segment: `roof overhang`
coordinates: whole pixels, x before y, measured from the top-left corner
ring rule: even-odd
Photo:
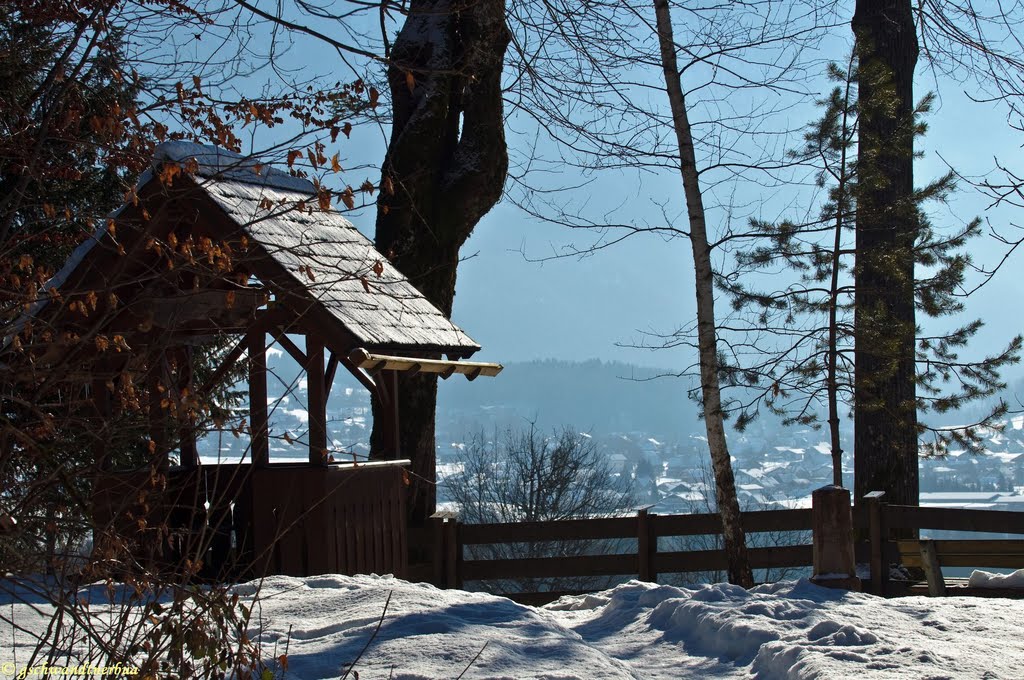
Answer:
[[[357,348],[350,353],[348,358],[355,367],[374,373],[383,370],[390,370],[404,372],[409,374],[422,373],[436,374],[445,379],[456,373],[464,375],[471,381],[480,376],[495,377],[503,370],[503,366],[497,363],[428,359],[392,355],[372,354],[363,348]]]

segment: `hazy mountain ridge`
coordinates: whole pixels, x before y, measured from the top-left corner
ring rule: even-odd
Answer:
[[[646,368],[622,362],[593,359],[579,362],[550,359],[509,363],[497,378],[470,381],[454,378],[442,383],[439,390],[438,415],[441,420],[448,414],[478,414],[494,421],[536,419],[538,425],[547,428],[569,424],[581,430],[599,432],[642,431],[656,433],[685,433],[701,428],[697,405],[687,397],[688,378],[673,377],[670,371]]]

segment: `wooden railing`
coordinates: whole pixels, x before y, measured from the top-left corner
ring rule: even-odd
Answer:
[[[411,537],[430,558],[416,576],[441,587],[462,588],[466,582],[527,581],[534,579],[557,579],[625,576],[653,582],[662,574],[726,570],[726,555],[721,549],[672,551],[659,550],[659,539],[721,535],[721,521],[718,514],[658,515],[641,509],[635,516],[516,523],[464,524],[452,513],[435,514],[431,526]],[[930,529],[995,533],[1024,533],[1024,512],[887,505],[877,493],[869,495],[853,513],[854,534],[862,539],[854,545],[858,563],[870,563],[871,578],[863,587],[877,594],[896,594],[889,581],[889,565],[899,560],[895,539]],[[805,532],[808,541],[812,530],[812,509],[745,512],[742,517],[746,534]],[[748,551],[753,570],[813,567],[812,543],[752,547]],[[527,556],[537,544],[553,545],[585,541],[597,546],[598,554]],[[495,550],[496,557],[480,557],[478,546],[508,546],[507,550]],[[515,593],[516,598],[527,600],[529,593]],[[544,600],[545,593],[534,593],[534,600]]]
[[[726,570],[725,552],[719,549],[672,551],[659,550],[659,539],[712,536],[721,534],[721,520],[717,514],[657,515],[642,509],[633,516],[549,521],[484,524],[464,524],[450,513],[435,515],[431,530],[419,534],[419,540],[432,541],[432,574],[422,576],[442,587],[461,588],[467,582],[519,581],[525,580],[628,576],[655,582],[660,574]],[[806,532],[805,541],[810,541],[811,509],[763,511],[744,513],[744,528],[748,535],[765,532]],[[812,563],[811,543],[749,548],[752,569],[810,567]],[[563,545],[580,541],[595,543],[608,551],[598,554],[568,554],[536,557],[516,556],[515,552],[530,552],[529,548],[538,544]],[[491,559],[472,556],[476,546],[510,546],[501,557]]]
[[[1024,512],[896,505],[887,505],[880,491],[865,496],[863,513],[870,534],[871,592],[882,595],[901,594],[890,579],[888,565],[900,562],[900,550],[896,539],[915,537],[928,530],[997,534],[1024,534]],[[1000,559],[999,539],[987,542],[988,557],[977,556],[977,563],[952,564],[948,566],[991,567],[1010,567],[1020,564],[1014,557],[1019,541],[1005,540],[1006,559]]]

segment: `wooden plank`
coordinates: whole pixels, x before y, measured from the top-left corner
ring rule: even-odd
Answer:
[[[655,561],[656,570],[661,574],[726,569],[727,563],[724,552],[719,550],[708,550],[704,551],[686,551],[657,553]],[[752,568],[757,569],[811,566],[813,561],[813,547],[808,545],[747,549]]]
[[[1009,511],[888,505],[886,509],[886,522],[891,529],[935,529],[949,531],[973,531],[995,533],[1007,533],[1024,534],[1024,512],[1013,512]]]
[[[638,557],[634,554],[623,555],[577,556],[571,557],[527,558],[500,560],[465,560],[462,564],[462,577],[464,581],[523,578],[540,578],[613,575],[628,575],[638,573]]]
[[[665,515],[660,518],[656,532],[659,537],[672,536],[683,536],[720,534],[722,530],[721,517],[716,514],[702,513],[704,514],[680,515]],[[744,527],[746,528],[747,515],[743,516]]]
[[[587,540],[611,538],[632,538],[636,536],[636,520],[633,516],[621,518],[600,518],[538,522],[479,524],[463,524],[461,538],[463,545],[511,543],[562,540]]]
[[[1018,539],[985,539],[951,540],[938,539],[934,541],[940,555],[944,557],[948,555],[1017,555],[1024,556],[1024,540]]]
[[[362,348],[357,348],[348,355],[350,360],[355,366],[375,372],[382,370],[421,372],[425,373],[444,374],[458,373],[467,375],[471,379],[481,376],[495,377],[503,370],[502,364],[482,362],[454,361],[385,355],[371,354]]]
[[[945,566],[956,567],[1024,568],[1024,540],[1009,539],[1005,540],[994,539],[990,540],[933,540],[929,541],[940,563]],[[921,541],[913,540],[895,541],[902,564],[909,567],[922,567],[928,570],[920,547]]]
[[[793,531],[810,531],[812,526],[812,511],[808,509],[797,509],[795,510],[779,510],[744,512],[742,518],[745,533]],[[658,536],[677,536],[721,534],[721,519],[717,513],[703,513],[701,514],[675,515],[659,515],[658,528]]]
[[[309,462],[311,465],[326,466],[328,462],[326,393],[324,383],[324,344],[318,336],[307,334],[306,339],[305,369],[307,381],[307,391]]]
[[[812,527],[812,509],[805,509],[756,511],[741,514],[745,533],[789,531],[810,531]]]
[[[1018,554],[989,554],[971,555],[955,554],[949,555],[943,554],[939,548],[938,553],[942,565],[949,567],[996,568],[1019,569],[1024,568],[1024,555]]]
[[[930,596],[944,596],[946,592],[945,584],[934,542],[930,540],[922,540],[919,542],[921,559],[926,576]]]

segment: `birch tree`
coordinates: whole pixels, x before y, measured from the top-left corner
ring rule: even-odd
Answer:
[[[719,381],[717,331],[715,315],[714,284],[710,247],[692,134],[677,59],[668,0],[655,0],[654,5],[662,65],[672,116],[672,123],[678,147],[679,169],[683,184],[689,224],[689,238],[694,263],[700,384],[704,417],[715,483],[717,510],[722,519],[724,548],[727,556],[729,582],[751,588],[754,583],[748,556],[733,472],[726,439]]]

